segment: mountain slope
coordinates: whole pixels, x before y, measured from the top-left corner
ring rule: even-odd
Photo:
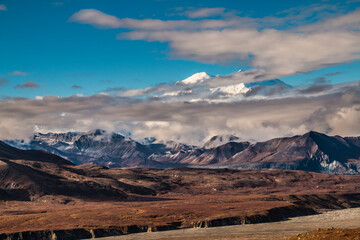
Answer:
[[[337,137],[330,137],[324,134],[314,132],[310,132],[301,136],[297,136],[289,138],[279,138],[260,143],[256,143],[245,150],[236,154],[228,163],[230,165],[240,165],[243,167],[270,168],[279,168],[303,170],[319,172],[348,173],[357,173],[360,165],[360,148],[353,144],[346,142],[345,138]]]
[[[222,164],[227,165],[228,160],[232,158],[235,154],[244,150],[249,146],[249,142],[243,142],[239,143],[235,142],[229,142],[227,143],[214,148],[209,149],[205,149],[200,155],[196,156],[191,155],[181,160],[180,163],[185,163],[191,165],[211,165]]]
[[[193,84],[203,82],[203,81],[208,79],[212,77],[205,72],[198,72],[200,73],[196,73],[185,79],[177,82],[176,84]]]
[[[70,139],[66,137],[60,138],[49,134],[47,140],[44,133],[39,141],[39,134],[35,134],[34,138],[29,144],[21,146],[30,149],[42,149],[59,155],[68,159],[77,164],[98,164],[110,167],[144,167],[157,168],[180,167],[213,167],[218,168],[222,167],[241,168],[273,168],[302,170],[326,173],[335,173],[358,174],[360,167],[360,137],[351,137],[345,138],[338,136],[331,137],[317,132],[310,132],[300,136],[273,139],[268,141],[255,143],[241,142],[238,137],[229,135],[215,136],[205,143],[203,147],[191,146],[171,141],[162,143],[155,143],[141,144],[131,139],[115,133],[108,133],[101,130],[97,130],[92,132],[70,135]],[[64,134],[63,136],[69,136],[69,134]]]
[[[32,161],[41,159],[41,161],[46,162],[61,164],[69,165],[73,165],[74,164],[56,155],[50,154],[49,153],[45,151],[27,150],[23,150],[9,146],[9,145],[1,141],[0,142],[0,160],[5,159],[19,159],[28,160]]]
[[[72,163],[55,155],[43,151],[33,150],[19,150],[0,141],[0,200],[24,200],[65,202],[73,198],[83,198],[96,200],[105,199],[116,199],[120,200],[127,199],[129,194],[150,195],[154,194],[153,190],[140,186],[130,185],[120,181],[111,176],[111,170],[107,171],[107,176],[98,173],[107,168],[101,166],[93,165],[84,165],[76,166]]]
[[[131,139],[115,133],[108,133],[102,130],[97,129],[97,130],[84,133],[78,133],[70,139],[62,137],[64,136],[68,136],[69,133],[61,134],[41,134],[39,133],[34,135],[33,139],[28,144],[16,145],[18,143],[13,141],[7,141],[11,144],[21,148],[43,150],[47,151],[65,158],[77,164],[98,164],[110,167],[127,167],[148,166],[157,165],[155,161],[148,160],[148,156],[152,154],[153,150],[149,146],[141,144]]]

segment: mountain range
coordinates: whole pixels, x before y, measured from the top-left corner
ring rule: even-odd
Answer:
[[[289,94],[298,88],[289,85],[279,79],[274,79],[268,80],[247,82],[242,79],[236,78],[230,82],[225,82],[219,85],[217,79],[222,77],[220,76],[212,76],[204,72],[198,72],[181,81],[177,81],[173,86],[166,89],[163,89],[155,96],[165,101],[174,101],[179,100],[191,102],[205,101],[210,102],[221,102],[236,99],[242,99],[250,97],[259,99],[276,95]],[[217,85],[213,83],[217,81]]]
[[[86,132],[50,133],[45,134],[36,133],[29,142],[21,141],[6,141],[6,143],[18,148],[30,150],[41,150],[55,154],[68,160],[75,164],[97,164],[114,168],[144,167],[152,168],[187,167],[216,168],[273,168],[310,171],[323,173],[346,174],[360,174],[360,137],[350,137],[332,136],[312,131],[300,136],[273,139],[263,142],[252,142],[242,141],[239,137],[228,135],[213,137],[202,146],[193,146],[171,141],[165,142],[158,142],[154,139],[149,138],[142,143],[116,133],[110,133],[99,129],[94,131]]]

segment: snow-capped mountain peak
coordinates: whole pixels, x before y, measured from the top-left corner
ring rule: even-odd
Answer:
[[[196,73],[189,77],[181,81],[178,81],[177,84],[193,84],[203,82],[203,81],[208,79],[212,77],[205,72],[198,72],[200,73]]]
[[[205,149],[209,149],[214,148],[220,146],[229,142],[241,142],[244,140],[236,136],[232,135],[216,135],[209,139],[203,146]]]
[[[231,96],[235,96],[239,95],[244,94],[249,91],[249,88],[246,87],[244,83],[240,83],[238,84],[231,85],[215,88],[211,88],[210,90],[212,93],[219,92],[225,93],[226,95]]]
[[[234,97],[243,96],[253,91],[255,93],[259,96],[262,95],[268,95],[272,93],[273,92],[278,92],[287,90],[292,88],[293,87],[285,83],[278,79],[272,79],[274,80],[269,80],[253,82],[245,83],[239,83],[222,86],[221,86],[214,88],[210,88],[211,93],[221,93],[226,96],[230,97]]]

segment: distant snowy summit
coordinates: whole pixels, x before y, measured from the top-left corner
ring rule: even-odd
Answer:
[[[205,72],[198,72],[200,73],[196,73],[185,79],[181,81],[176,82],[176,84],[191,84],[200,83],[212,77]]]
[[[245,140],[239,138],[239,137],[232,135],[216,135],[209,139],[203,146],[203,148],[208,149],[214,148],[225,144],[229,142],[241,142]]]
[[[236,96],[251,95],[264,95],[268,96],[275,93],[279,93],[283,91],[285,91],[292,88],[293,87],[285,83],[278,79],[274,79],[272,80],[268,80],[252,82],[244,83],[233,84],[222,86],[215,88],[210,88],[211,93],[220,93],[226,96],[232,97]]]
[[[231,97],[258,96],[267,96],[286,91],[293,87],[285,83],[278,79],[267,80],[251,82],[244,82],[240,79],[234,79],[233,83],[228,83],[224,85],[221,85],[221,81],[218,81],[220,86],[214,87],[205,87],[202,92],[209,92],[209,94],[217,94],[217,96],[227,97]],[[205,72],[198,72],[185,79],[181,81],[176,82],[176,85],[192,85],[202,83],[215,76],[211,76]],[[183,90],[181,91],[166,92],[163,96],[177,96],[184,93],[189,94],[194,93],[191,89],[186,91]],[[203,100],[203,98],[200,99]]]
[[[246,94],[249,90],[250,92],[250,88],[247,88],[245,84],[244,83],[241,83],[237,84],[230,85],[214,88],[210,88],[211,93],[221,93],[227,96],[236,96]]]

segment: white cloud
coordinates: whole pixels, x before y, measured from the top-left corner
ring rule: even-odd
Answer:
[[[106,14],[98,10],[94,9],[84,9],[77,12],[70,17],[69,20],[70,21],[93,25],[98,27],[109,28],[118,28],[122,26],[122,24],[121,20],[116,17]]]
[[[190,103],[185,101],[171,102],[155,100],[151,98],[143,98],[142,100],[111,95],[96,95],[88,97],[71,96],[63,98],[52,96],[34,99],[11,99],[0,101],[0,139],[9,138],[22,138],[32,134],[36,125],[39,131],[66,131],[70,130],[85,131],[90,129],[101,128],[111,131],[127,131],[132,132],[135,138],[154,136],[160,140],[175,140],[195,144],[200,144],[213,135],[222,134],[235,134],[245,139],[265,140],[274,137],[286,136],[303,133],[310,130],[315,130],[331,134],[350,135],[360,135],[360,121],[360,93],[359,82],[348,85],[333,86],[333,90],[314,95],[304,95],[300,92],[292,95],[281,95],[277,98],[254,99],[250,98],[235,102],[221,103],[196,102]]]
[[[360,30],[360,10],[356,10],[345,15],[339,16],[335,18],[333,18],[307,26],[300,27],[296,30],[301,31],[310,31],[315,32],[315,31],[319,32],[332,31],[339,30],[337,31],[352,30]]]
[[[0,4],[0,11],[7,11],[8,10],[6,6],[4,4]]]
[[[185,29],[189,30],[200,29],[213,29],[229,27],[236,27],[234,26],[242,27],[250,25],[255,25],[254,20],[246,18],[236,18],[224,20],[220,19],[219,20],[209,19],[195,21],[191,20],[165,20],[167,21],[156,19],[145,19],[141,20],[128,18],[124,18],[120,19],[114,16],[106,14],[98,10],[94,9],[82,9],[72,15],[68,20],[72,22],[76,22],[84,24],[88,24],[100,28],[115,28],[113,29],[122,28],[144,30],[151,30],[149,31],[158,30],[162,30]]]
[[[122,28],[134,30],[158,31],[167,30],[185,30],[189,31],[211,29],[220,29],[229,28],[233,29],[254,28],[285,27],[288,25],[295,26],[300,26],[307,22],[313,22],[314,20],[325,19],[343,13],[339,6],[324,4],[313,4],[306,7],[304,7],[282,12],[276,16],[269,16],[261,18],[256,18],[245,16],[240,16],[234,11],[229,11],[223,8],[207,8],[193,9],[185,11],[181,7],[181,12],[177,12],[177,15],[186,16],[186,19],[178,20],[143,19],[123,18],[119,18],[115,16],[107,14],[96,9],[83,9],[73,14],[68,21],[88,24],[100,28]],[[212,17],[210,16],[220,16],[220,18],[212,19],[199,19],[202,18]],[[330,10],[333,12],[326,12]]]
[[[121,19],[94,9],[84,9],[72,15],[69,20],[104,28],[126,28],[134,31],[118,34],[117,39],[123,39],[168,42],[172,51],[172,55],[176,57],[210,63],[223,63],[237,61],[249,62],[253,67],[266,70],[268,74],[272,74],[277,77],[295,74],[301,72],[306,72],[332,65],[355,60],[360,58],[360,34],[359,30],[360,22],[360,10],[334,17],[324,19],[316,23],[295,27],[291,29],[279,30],[272,26],[282,26],[283,23],[296,21],[301,23],[301,18],[307,18],[313,14],[315,10],[303,9],[306,13],[294,15],[293,10],[286,16],[282,18],[268,17],[261,19],[234,16],[223,19],[181,20],[173,20],[145,19],[141,20],[126,18]],[[204,8],[187,12],[193,17],[201,17],[226,11],[222,8]],[[333,9],[337,6],[317,5],[313,6],[320,11],[327,9]]]
[[[218,16],[224,14],[225,10],[225,8],[220,7],[218,8],[201,8],[199,9],[186,11],[185,14],[190,18],[202,18],[214,16]]]
[[[320,28],[317,24],[306,26],[307,31],[299,32],[271,29],[265,29],[261,31],[254,29],[235,29],[213,30],[191,31],[137,31],[129,32],[119,35],[119,39],[143,40],[150,41],[169,42],[173,55],[180,58],[193,59],[199,61],[213,63],[222,63],[230,61],[249,61],[254,68],[264,69],[269,73],[277,74],[278,77],[295,74],[301,72],[306,72],[331,65],[355,60],[360,58],[360,31],[340,30],[343,26],[355,28],[358,24],[358,16],[354,13],[349,13],[348,15],[325,21],[321,25],[326,27],[327,31],[315,31],[315,29]]]
[[[20,71],[14,71],[7,74],[10,76],[24,76],[28,75],[28,73]]]

